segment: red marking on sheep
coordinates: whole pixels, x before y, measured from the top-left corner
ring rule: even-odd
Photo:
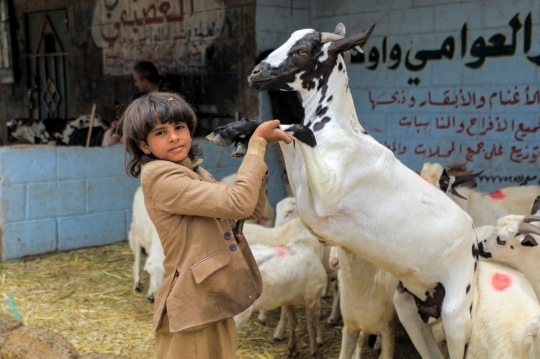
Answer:
[[[285,257],[288,253],[290,248],[286,246],[282,245],[277,245],[279,246],[274,246],[274,248],[277,252],[279,257]]]
[[[512,283],[512,277],[506,274],[504,274],[496,272],[493,276],[492,279],[492,285],[494,289],[498,291],[502,291],[509,287]]]
[[[493,192],[489,194],[489,198],[490,197],[495,200],[502,200],[506,198],[507,196],[502,190],[498,190],[498,191]]]

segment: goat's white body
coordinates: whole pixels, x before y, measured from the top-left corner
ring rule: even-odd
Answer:
[[[340,247],[331,247],[336,249],[339,262],[338,276],[340,285],[340,306],[344,324],[342,336],[342,344],[339,359],[351,359],[356,349],[355,359],[359,359],[366,333],[380,335],[382,349],[379,359],[391,359],[394,353],[395,341],[395,320],[396,313],[393,302],[394,291],[399,282],[391,274],[377,267],[348,250]]]
[[[295,82],[288,85],[301,93],[305,112],[304,125],[316,120],[317,106],[327,106],[325,116],[330,117],[323,130],[314,131],[318,145],[313,148],[298,141],[296,145],[279,142],[285,153],[289,180],[293,185],[300,217],[307,228],[318,237],[332,245],[337,245],[350,249],[359,256],[394,275],[408,291],[424,301],[427,291],[432,291],[438,283],[442,283],[447,291],[441,311],[446,331],[454,334],[449,340],[449,349],[453,358],[462,358],[465,344],[470,333],[470,317],[468,311],[475,288],[465,295],[465,286],[475,282],[475,259],[473,254],[476,243],[471,218],[443,193],[426,182],[395,158],[391,151],[366,134],[358,121],[342,59],[339,55],[337,63],[343,65],[343,71],[335,65],[327,82],[327,93],[332,95],[332,100],[322,99],[320,91],[304,89]],[[416,347],[423,357],[442,358],[429,329],[412,319],[405,326]],[[399,304],[403,311],[398,311],[401,320],[404,312],[415,312],[414,302],[408,301]]]

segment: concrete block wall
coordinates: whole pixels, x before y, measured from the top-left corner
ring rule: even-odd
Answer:
[[[332,31],[339,22],[345,23],[348,35],[359,33],[375,22],[376,26],[369,40],[364,46],[364,57],[351,49],[352,61],[346,61],[350,87],[359,120],[369,134],[393,151],[396,157],[413,170],[419,173],[425,162],[454,163],[467,163],[468,169],[485,172],[478,179],[478,190],[489,191],[522,184],[540,185],[540,168],[536,162],[540,154],[540,61],[540,43],[536,35],[540,29],[540,9],[536,0],[406,0],[402,1],[386,0],[319,0],[308,2],[297,0],[272,2],[266,0],[257,4],[257,41],[259,46],[278,46],[287,40],[292,31],[308,27],[321,31]],[[270,117],[269,102],[264,91],[261,95],[261,118]],[[305,17],[300,21],[293,14],[301,8]],[[504,38],[504,44],[490,42],[493,37]],[[424,61],[425,67],[414,69]],[[474,68],[469,65],[482,63]]]
[[[0,148],[0,214],[2,234],[0,241],[0,262],[25,256],[109,244],[125,240],[131,223],[131,211],[133,196],[139,184],[139,180],[127,176],[124,169],[124,146],[97,148],[37,146],[13,146]],[[237,171],[242,160],[230,157],[231,148],[218,147],[203,139],[197,139],[197,143],[203,147],[204,159],[203,166],[219,179]],[[286,193],[277,156],[277,146],[268,148],[266,158],[270,171],[268,192],[269,200],[274,207],[277,201],[285,197]]]
[[[24,256],[113,243],[126,239],[130,219],[133,194],[139,184],[139,180],[128,177],[124,170],[124,146],[97,148],[40,146],[12,146],[0,148],[0,166],[1,170],[0,195],[2,229],[1,256],[2,261],[19,258]]]

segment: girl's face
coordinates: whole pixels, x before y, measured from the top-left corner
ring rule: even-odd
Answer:
[[[191,147],[192,140],[191,135],[186,123],[182,122],[177,122],[175,123],[164,123],[166,124],[157,123],[147,137],[146,144],[143,140],[139,144],[139,146],[144,153],[148,154],[152,153],[157,159],[166,160],[174,162],[178,162],[187,158]]]

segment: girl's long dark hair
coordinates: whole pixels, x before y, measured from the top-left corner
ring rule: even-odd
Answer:
[[[173,123],[182,122],[186,124],[190,132],[192,139],[198,122],[193,108],[179,95],[174,93],[160,92],[152,92],[133,101],[126,109],[120,121],[119,126],[124,138],[126,153],[126,172],[133,177],[139,177],[142,165],[149,162],[158,159],[151,154],[147,155],[140,149],[139,144],[142,141],[146,143],[148,135],[157,123]],[[192,142],[191,148],[188,154],[189,159],[193,159],[197,157],[202,157],[202,151],[196,143]]]

